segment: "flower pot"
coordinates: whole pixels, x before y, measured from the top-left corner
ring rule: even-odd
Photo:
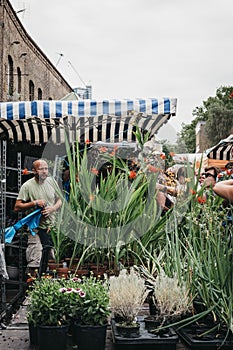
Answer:
[[[107,324],[102,326],[98,325],[96,326],[86,325],[82,325],[75,323],[73,327],[73,337],[75,345],[78,345],[78,349],[81,350],[105,350],[106,338]]]
[[[67,278],[69,274],[70,269],[67,267],[60,267],[56,269],[57,276],[63,278]]]
[[[38,325],[38,345],[39,345],[38,349],[41,350],[66,350],[67,346],[67,335],[68,327],[67,325],[59,326],[46,326]]]
[[[82,277],[83,276],[89,276],[90,272],[88,269],[81,269],[75,270],[77,269],[73,268],[72,269],[76,276]]]
[[[144,320],[145,324],[145,328],[150,332],[150,331],[155,329],[159,327],[161,323],[160,321],[156,320],[156,318],[152,316],[147,316],[149,317],[145,317]]]
[[[38,327],[33,325],[34,324],[29,323],[29,336],[30,344],[33,345],[38,345]]]
[[[138,321],[140,324],[140,337],[134,338],[128,338],[120,336],[120,335],[116,326],[116,323],[114,319],[111,319],[112,337],[114,346],[114,350],[176,350],[177,344],[179,340],[178,336],[172,328],[169,328],[169,332],[164,336],[157,334],[153,334],[149,332],[145,327],[144,316],[138,316]]]
[[[51,260],[48,262],[48,265],[49,271],[53,271],[59,269],[57,268],[63,267],[63,264],[61,263],[56,263],[55,261]]]
[[[119,334],[119,336],[126,338],[136,338],[140,337],[140,324],[136,322],[134,324],[130,325],[125,325],[122,323],[116,323],[116,328]]]
[[[211,350],[216,349],[227,350],[233,349],[233,337],[230,333],[226,338],[226,330],[221,329],[215,330],[210,331],[211,327],[208,328],[205,324],[191,324],[193,325],[186,326],[182,328],[177,330],[178,335],[184,342],[184,343],[188,345],[189,349],[200,350]],[[208,332],[205,334],[203,333]]]

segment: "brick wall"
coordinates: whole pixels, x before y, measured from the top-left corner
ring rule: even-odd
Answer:
[[[30,100],[47,99],[59,100],[67,94],[72,91],[72,88],[33,40],[28,34],[22,25],[11,5],[9,0],[0,0],[0,101],[19,100],[25,101]]]

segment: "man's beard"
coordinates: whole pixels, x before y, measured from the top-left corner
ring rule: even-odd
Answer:
[[[35,175],[36,179],[40,182],[38,183],[42,183],[47,179],[48,175],[44,175],[40,176],[37,174]]]

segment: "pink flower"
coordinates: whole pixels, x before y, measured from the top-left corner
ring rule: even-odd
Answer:
[[[84,298],[86,296],[85,292],[81,290],[79,293],[80,297]]]
[[[81,280],[81,279],[77,277],[73,277],[72,280],[74,282],[79,282],[80,284]]]

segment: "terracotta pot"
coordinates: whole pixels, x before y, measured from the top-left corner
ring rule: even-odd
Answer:
[[[63,267],[63,263],[56,263],[55,261],[51,260],[49,260],[48,265],[49,270],[52,271],[57,270],[57,268]]]
[[[58,267],[56,270],[57,275],[58,277],[67,278],[69,275],[70,269],[67,267]]]
[[[90,272],[88,269],[78,269],[77,272],[75,268],[74,271],[76,275],[77,276],[81,277],[82,276],[89,276]]]

